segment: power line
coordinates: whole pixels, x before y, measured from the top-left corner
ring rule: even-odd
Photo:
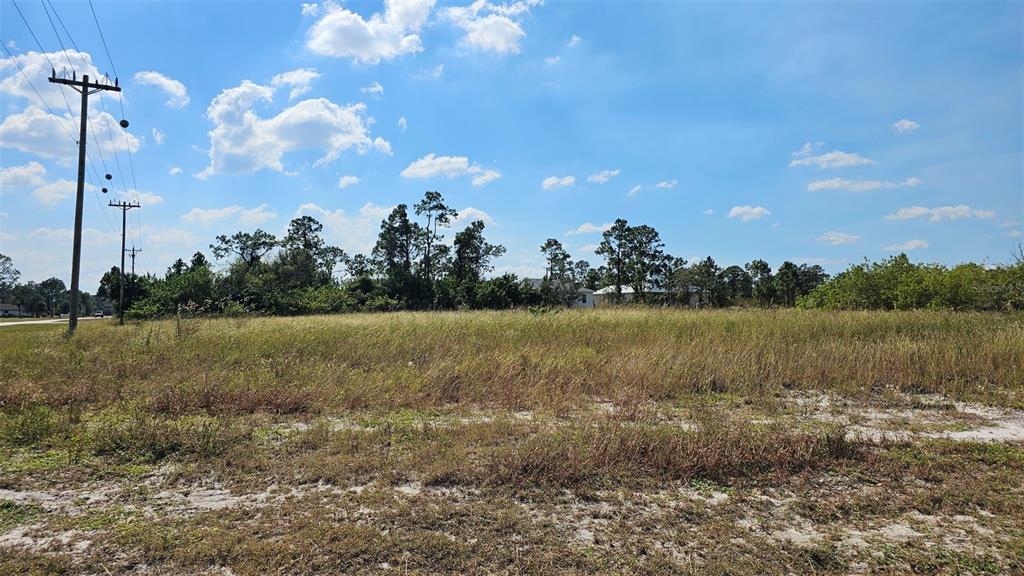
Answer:
[[[24,71],[20,64],[11,52],[6,43],[0,42],[3,46],[9,57],[16,66],[23,77],[49,113],[56,118],[60,118],[60,116],[55,113],[32,83],[28,76]],[[61,126],[73,141],[77,141],[72,132],[61,122]]]
[[[55,70],[55,66],[45,49],[43,47],[37,36],[15,0],[11,0],[22,20],[43,56],[51,66],[51,69]],[[64,100],[70,116],[73,124],[74,114],[66,95],[62,89],[59,90]]]

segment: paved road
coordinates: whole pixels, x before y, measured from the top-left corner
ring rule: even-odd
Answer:
[[[66,324],[69,320],[66,318],[48,318],[44,319],[31,320],[8,322],[0,322],[0,328],[12,326],[47,324]],[[104,318],[98,318],[89,316],[91,317],[80,317],[79,321],[96,320],[101,320]]]

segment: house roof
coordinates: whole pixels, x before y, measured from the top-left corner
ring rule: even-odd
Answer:
[[[607,286],[598,290],[594,291],[594,295],[607,295],[616,293],[616,287],[613,285]],[[667,291],[662,288],[653,286],[647,286],[647,293],[664,293]],[[624,285],[621,288],[621,294],[633,294],[634,292],[633,287]]]

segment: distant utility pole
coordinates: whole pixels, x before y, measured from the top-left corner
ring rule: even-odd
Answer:
[[[142,252],[142,249],[137,249],[133,246],[132,248],[127,251],[131,259],[131,272],[132,276],[135,276],[135,262],[136,254]]]
[[[109,202],[107,206],[122,208],[122,236],[121,249],[120,272],[121,276],[119,302],[119,324],[123,325],[124,319],[124,293],[127,276],[125,272],[125,253],[126,215],[128,210],[142,207],[139,203],[123,202]],[[133,270],[134,268],[134,253],[133,255]]]
[[[57,77],[56,71],[53,70],[48,82],[70,86],[81,94],[81,108],[78,169],[73,250],[68,332],[69,336],[73,335],[77,327],[79,311],[79,281],[84,195],[86,152],[86,128],[88,116],[88,95],[104,90],[120,92],[121,90],[116,81],[114,85],[94,83],[89,83],[89,75],[83,75],[82,80],[77,80],[73,74],[71,79]],[[123,125],[127,125],[127,121],[122,120]]]

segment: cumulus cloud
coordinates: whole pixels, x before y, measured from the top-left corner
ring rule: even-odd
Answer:
[[[168,172],[169,175],[174,176],[178,175],[182,173],[182,169],[179,167],[175,166],[171,166],[171,167]]]
[[[819,241],[832,245],[841,245],[854,243],[860,239],[860,236],[836,231],[827,231],[818,238]]]
[[[582,39],[579,35],[573,34],[567,43],[567,46],[570,48],[576,47],[581,43]]]
[[[282,157],[289,152],[304,150],[319,150],[324,154],[313,164],[317,166],[332,162],[347,150],[354,149],[360,154],[371,148],[390,155],[390,144],[382,138],[371,139],[368,129],[373,120],[366,116],[366,106],[361,103],[342,106],[324,98],[302,100],[269,118],[260,118],[252,108],[258,103],[272,101],[275,87],[260,85],[247,80],[239,86],[227,89],[212,100],[206,115],[215,124],[210,133],[210,165],[196,176],[203,179],[215,174],[244,174],[266,169],[284,172]]]
[[[290,88],[288,99],[292,100],[310,91],[314,82],[321,76],[315,69],[307,68],[293,70],[280,74],[274,76],[271,81],[271,86],[275,88],[285,86]]]
[[[854,192],[862,192],[880,189],[887,189],[909,187],[915,187],[921,184],[923,181],[915,177],[910,177],[899,182],[872,180],[850,180],[836,177],[831,179],[812,181],[808,183],[807,191],[834,190],[842,190]]]
[[[662,181],[655,184],[655,187],[659,189],[670,189],[675,187],[679,184],[677,178],[669,181]]]
[[[378,95],[382,95],[384,92],[384,87],[378,81],[374,81],[369,85],[361,88],[360,91],[364,93]]]
[[[620,174],[619,168],[614,170],[604,170],[594,174],[591,174],[587,179],[588,182],[603,184]]]
[[[277,213],[273,212],[268,204],[262,204],[258,207],[246,210],[241,210],[238,215],[238,222],[244,225],[255,226],[262,224],[277,217]]]
[[[301,3],[301,14],[305,16],[317,16],[319,13],[319,5],[316,3]]]
[[[929,245],[927,241],[916,239],[884,247],[884,250],[892,252],[899,252],[927,248]]]
[[[29,233],[29,238],[40,238],[52,243],[70,244],[73,240],[74,236],[74,231],[69,228],[56,228],[42,227],[36,229]],[[82,230],[82,239],[84,244],[98,244],[116,241],[120,241],[120,233],[104,232],[91,228],[86,228]]]
[[[277,213],[273,212],[268,204],[262,204],[256,208],[247,209],[238,205],[227,206],[222,208],[212,208],[206,209],[194,208],[180,217],[183,221],[202,224],[210,224],[215,222],[233,219],[239,223],[250,226],[256,226],[277,217]]]
[[[473,176],[472,185],[481,186],[501,177],[501,173],[497,170],[485,169],[477,164],[472,164],[468,158],[463,156],[438,156],[434,153],[431,153],[413,162],[401,172],[401,177],[420,179],[439,177],[453,178],[458,176],[469,175]]]
[[[894,213],[884,216],[889,220],[905,220],[925,218],[932,222],[938,222],[973,218],[978,219],[986,219],[995,217],[995,211],[976,209],[968,205],[962,205],[933,207],[913,206],[899,209]]]
[[[524,0],[506,4],[496,4],[483,0],[478,0],[467,6],[448,7],[443,13],[444,17],[466,32],[460,41],[463,45],[477,50],[494,52],[500,54],[518,53],[520,49],[519,43],[527,35],[516,18],[529,12],[529,8],[543,4],[543,0]]]
[[[743,206],[734,206],[729,213],[728,218],[741,220],[743,222],[748,222],[762,218],[771,214],[768,210],[761,206],[741,205]]]
[[[401,130],[404,134],[407,128],[407,122],[406,118],[403,116],[398,119],[398,125]]]
[[[0,168],[0,194],[12,189],[19,188],[36,187],[44,184],[47,172],[44,166],[35,161],[31,161],[24,165]]]
[[[389,60],[401,55],[415,53],[423,50],[419,31],[426,21],[436,0],[385,0],[385,12],[374,14],[367,19],[335,2],[325,2],[319,8],[320,17],[307,31],[306,47],[316,54],[338,58],[348,58],[358,63],[375,64],[383,60]]]
[[[39,52],[28,52],[13,57],[17,65],[8,58],[4,58],[0,63],[0,93],[12,96],[36,103],[40,96],[53,111],[68,110],[68,101],[74,113],[78,114],[77,98],[72,98],[73,92],[63,92],[60,85],[48,82],[51,71],[50,61],[62,66],[70,61],[69,67],[77,71],[78,75],[88,74],[91,80],[103,78],[103,74],[94,66],[89,53],[67,50],[65,55],[63,51],[43,53]],[[24,74],[19,72],[19,65]]]
[[[61,179],[41,185],[32,191],[32,197],[44,205],[53,205],[70,198],[74,197],[77,191],[77,182],[64,179]],[[87,183],[85,183],[85,190],[92,191],[97,188]]]
[[[541,184],[543,189],[547,190],[556,187],[560,187],[573,186],[575,183],[575,176],[569,176],[560,177],[554,176],[548,176],[550,177],[544,178]]]
[[[361,180],[358,177],[350,175],[344,175],[339,178],[338,185],[337,183],[338,188],[343,189],[356,184]]]
[[[594,224],[590,222],[585,222],[576,228],[565,233],[566,236],[586,234],[601,233],[612,228],[612,223]]]
[[[452,226],[467,224],[478,220],[483,222],[488,225],[493,225],[494,221],[490,215],[484,211],[472,207],[468,207],[458,211],[456,216],[452,221]]]
[[[183,83],[156,71],[141,71],[134,74],[134,79],[137,84],[156,87],[165,93],[168,99],[165,103],[166,107],[180,109],[186,107],[190,102],[190,97],[188,96],[187,89]]]
[[[138,203],[147,206],[162,204],[164,200],[162,197],[156,194],[148,192],[141,192],[133,188],[122,194],[125,200]]]
[[[0,125],[0,146],[17,150],[40,157],[54,159],[67,164],[77,158],[78,146],[68,132],[72,130],[73,122],[69,117],[59,117],[30,104],[23,112],[8,115]],[[90,148],[95,149],[97,145],[103,153],[113,155],[114,151],[122,151],[129,149],[133,152],[137,151],[141,145],[141,140],[128,132],[127,139],[119,137],[89,141]],[[90,117],[90,126],[97,133],[106,133],[106,129],[122,131],[116,119],[110,113],[93,111]]]
[[[892,129],[899,134],[905,134],[913,132],[919,128],[919,124],[917,122],[907,119],[902,119],[892,124]]]
[[[158,146],[162,145],[165,140],[165,133],[156,128],[152,128],[152,135],[154,143]]]
[[[390,213],[393,207],[385,207],[371,203],[367,203],[360,208],[358,213],[350,215],[341,209],[333,210],[326,209],[312,203],[308,203],[300,206],[293,217],[308,215],[312,216],[324,225],[324,235],[331,243],[348,251],[366,254],[370,252],[375,244],[381,221]]]
[[[808,142],[799,150],[793,153],[794,159],[790,161],[789,167],[814,165],[821,169],[836,168],[874,164],[874,161],[857,153],[849,153],[837,150],[821,154],[817,153],[823,143],[812,143]]]

